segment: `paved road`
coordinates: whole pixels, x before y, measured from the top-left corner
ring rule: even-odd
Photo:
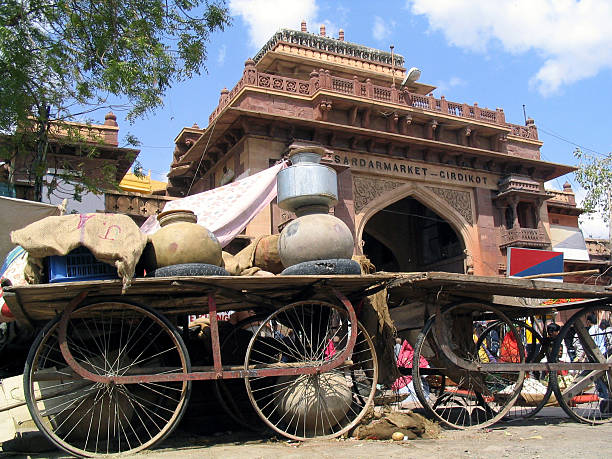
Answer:
[[[419,440],[396,443],[388,441],[331,440],[300,443],[273,438],[262,439],[250,434],[241,432],[212,436],[199,436],[179,430],[158,448],[130,457],[143,459],[176,458],[186,459],[207,457],[216,458],[309,458],[332,458],[336,459],[377,458],[484,458],[488,459],[501,457],[522,458],[612,458],[612,423],[600,426],[590,426],[576,423],[558,415],[559,411],[553,408],[533,420],[502,423],[492,428],[474,431],[461,431],[443,430],[440,438],[436,440]],[[68,456],[55,452],[28,456],[32,458],[63,458]],[[9,457],[9,453],[1,453],[0,457]]]

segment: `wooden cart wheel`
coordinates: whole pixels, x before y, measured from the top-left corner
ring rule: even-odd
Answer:
[[[540,378],[535,378],[542,372],[530,372],[526,377],[519,398],[506,414],[505,419],[528,418],[534,416],[547,404],[553,391],[551,384],[547,385],[545,394],[533,394],[524,386],[531,381],[539,381]],[[477,349],[484,351],[491,361],[498,362],[504,362],[500,357],[500,346],[509,330],[502,321],[490,321],[481,333],[477,333],[478,339],[476,345]],[[542,336],[536,329],[522,320],[512,320],[518,334],[525,342],[526,354],[525,362],[530,363],[539,363],[546,354],[546,344]],[[526,335],[528,331],[531,335],[531,343],[527,342]],[[527,344],[534,344],[528,352]]]
[[[350,337],[350,325],[347,311],[335,305],[319,301],[304,301],[287,305],[274,312],[260,326],[249,344],[245,358],[245,368],[252,370],[265,367],[292,368],[297,370],[295,375],[263,377],[255,375],[246,377],[245,382],[249,398],[258,415],[273,430],[291,439],[300,440],[335,437],[347,432],[360,421],[373,401],[378,374],[377,358],[372,341],[361,324],[357,324],[356,342],[351,354],[341,365],[329,371],[310,375],[299,374],[299,367],[325,364],[345,350]]]
[[[59,317],[49,323],[36,338],[27,357],[24,374],[24,392],[28,407],[35,424],[56,445],[72,455],[84,457],[133,453],[149,447],[165,438],[175,427],[183,415],[191,390],[191,381],[127,384],[95,383],[76,374],[65,362],[60,350],[59,331],[61,322]],[[184,343],[175,329],[164,317],[147,307],[121,302],[105,302],[83,306],[72,313],[68,319],[66,340],[71,353],[80,366],[95,374],[110,376],[118,375],[186,373],[190,371],[190,362]]]
[[[590,424],[602,424],[612,421],[612,370],[569,370],[565,371],[551,372],[551,384],[559,404],[570,417],[580,422]],[[612,348],[608,347],[612,342],[612,329],[600,328],[602,320],[612,321],[612,305],[595,305],[583,309],[574,314],[563,326],[554,344],[552,354],[557,362],[579,362],[602,363],[612,361]],[[595,319],[596,323],[593,327],[587,327],[587,318]]]
[[[510,409],[519,395],[525,375],[525,371],[487,371],[486,363],[491,362],[482,348],[476,346],[475,328],[485,320],[498,320],[517,336],[516,328],[507,317],[493,308],[485,305],[466,303],[451,306],[442,312],[441,320],[451,329],[446,330],[450,347],[457,356],[469,362],[481,364],[482,371],[472,371],[463,369],[455,365],[445,357],[434,337],[434,328],[437,317],[430,317],[416,340],[413,359],[413,385],[418,399],[428,414],[448,427],[459,429],[481,428],[492,424],[503,418]],[[513,345],[511,361],[522,364],[525,360],[525,353],[522,341],[518,340]],[[428,368],[419,368],[423,357],[428,363]]]
[[[261,432],[263,425],[259,417],[252,408],[243,382],[238,379],[215,380],[215,394],[222,408],[231,419],[239,425],[255,432]],[[245,353],[251,338],[262,322],[266,319],[267,315],[257,314],[239,321],[232,330],[223,340],[220,345],[222,358],[225,365],[243,364]]]

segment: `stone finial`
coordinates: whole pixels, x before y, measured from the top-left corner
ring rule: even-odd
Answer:
[[[526,121],[526,126],[530,126],[535,125],[535,123],[534,119],[530,118],[529,117]]]
[[[200,129],[198,124],[196,123],[198,122],[194,122],[193,126],[192,127],[192,128],[199,129]]]
[[[106,114],[105,119],[104,125],[111,126],[118,126],[117,122],[116,121],[117,118],[115,114],[111,111]]]
[[[228,97],[229,91],[227,88],[223,88],[220,92],[219,104],[225,101]]]
[[[325,26],[323,23],[320,27],[320,36],[325,37],[326,35],[326,31]]]
[[[305,20],[302,20],[301,25],[301,32],[307,32],[307,24]]]
[[[345,39],[345,37],[343,29],[340,29],[339,32],[339,41],[344,41]]]
[[[563,191],[566,192],[572,192],[573,194],[573,190],[571,185],[567,180],[563,185]]]
[[[244,66],[246,67],[250,67],[255,65],[255,61],[251,58],[249,58],[245,61]]]

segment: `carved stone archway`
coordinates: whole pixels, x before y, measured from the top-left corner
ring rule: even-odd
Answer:
[[[477,233],[474,223],[472,197],[470,192],[436,187],[416,182],[404,182],[385,179],[357,176],[353,176],[353,183],[356,237],[360,252],[362,251],[361,244],[364,229],[368,221],[376,214],[390,205],[407,197],[414,198],[443,217],[462,240],[466,253],[466,272],[473,272],[473,255],[479,252],[479,247]]]

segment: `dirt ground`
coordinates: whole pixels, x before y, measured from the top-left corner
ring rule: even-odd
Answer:
[[[599,426],[588,426],[571,421],[553,410],[546,415],[527,421],[517,421],[501,423],[488,429],[469,431],[443,430],[438,440],[418,440],[402,442],[366,440],[340,439],[300,443],[277,438],[262,439],[252,434],[242,432],[228,433],[212,436],[198,436],[178,430],[155,450],[146,451],[129,457],[144,459],[171,458],[272,458],[323,458],[346,459],[383,457],[388,458],[496,458],[500,457],[523,458],[612,458],[612,423]],[[31,455],[5,453],[0,453],[0,457],[61,458],[69,457],[58,453],[50,453]]]

